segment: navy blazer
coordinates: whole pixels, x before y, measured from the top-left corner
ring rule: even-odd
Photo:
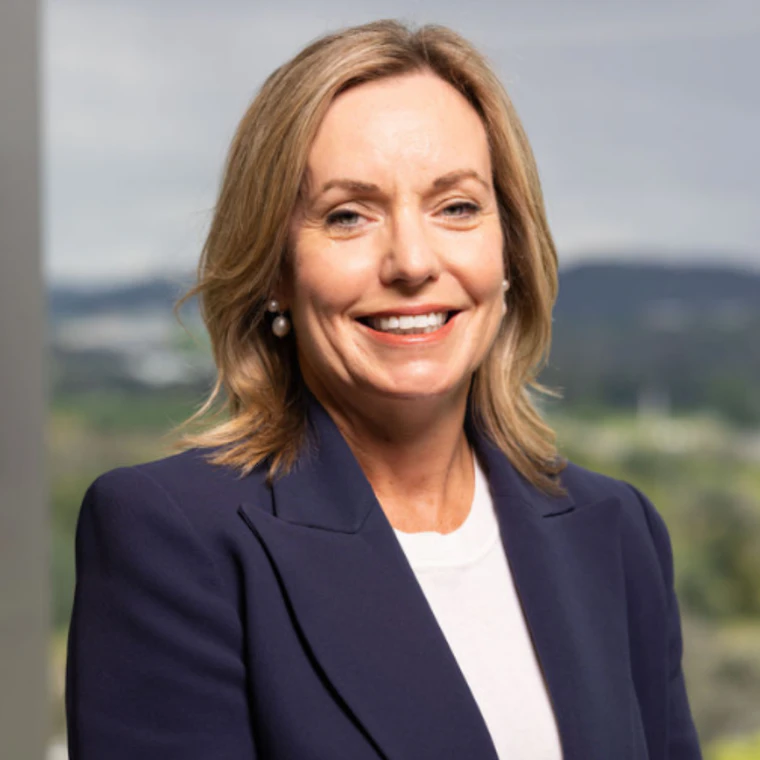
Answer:
[[[80,513],[77,536],[77,584],[69,642],[66,699],[71,760],[498,760],[478,707],[388,521],[360,467],[328,414],[313,401],[309,417],[317,445],[300,459],[294,471],[268,486],[261,466],[245,477],[209,464],[199,451],[105,474],[89,488]],[[701,756],[680,669],[682,646],[668,533],[656,510],[633,486],[570,465],[562,475],[567,497],[549,497],[524,480],[497,449],[468,425],[468,432],[487,473],[500,524],[502,540],[555,711],[565,760],[693,760]]]

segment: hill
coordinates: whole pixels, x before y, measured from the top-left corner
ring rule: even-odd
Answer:
[[[563,392],[566,404],[576,409],[634,408],[653,404],[664,410],[714,409],[738,424],[760,425],[760,273],[727,268],[620,263],[590,263],[568,268],[560,272],[560,291],[554,314],[554,339],[550,362],[541,380]],[[98,289],[51,288],[49,302],[55,353],[56,387],[75,388],[84,383],[90,389],[114,384],[143,385],[162,379],[163,383],[207,383],[211,368],[206,355],[204,365],[195,354],[192,372],[186,372],[187,361],[178,355],[171,307],[190,281],[180,276],[174,281],[162,279]]]

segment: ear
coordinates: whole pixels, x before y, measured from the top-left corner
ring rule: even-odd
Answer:
[[[290,310],[294,296],[293,257],[292,239],[289,235],[285,250],[282,256],[278,275],[270,296],[277,299],[283,312]]]
[[[282,269],[269,293],[267,300],[276,299],[280,306],[280,312],[290,310],[290,304],[293,303],[293,286],[292,279],[290,275],[290,267],[286,264]]]
[[[293,290],[291,278],[284,274],[279,278],[272,291],[270,297],[276,299],[280,306],[280,311],[284,312],[289,310],[293,300]]]

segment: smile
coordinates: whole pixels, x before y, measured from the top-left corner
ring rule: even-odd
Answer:
[[[357,318],[358,322],[365,327],[374,339],[391,346],[419,346],[430,343],[436,343],[445,338],[452,330],[456,316],[461,312],[457,310],[448,310],[444,307],[434,306],[428,311],[414,314],[386,312]]]
[[[374,330],[381,332],[400,335],[431,333],[441,328],[448,320],[451,312],[432,312],[427,314],[411,315],[394,315],[374,317],[369,317],[362,321]]]

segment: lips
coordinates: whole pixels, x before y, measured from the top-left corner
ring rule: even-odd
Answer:
[[[432,333],[442,328],[456,312],[439,307],[429,307],[429,311],[415,308],[413,314],[406,311],[399,311],[398,313],[386,312],[361,317],[358,321],[375,331],[382,333],[400,335],[412,335]]]

